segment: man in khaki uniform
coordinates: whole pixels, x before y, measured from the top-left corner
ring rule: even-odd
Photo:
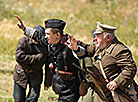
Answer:
[[[87,44],[81,43],[80,46],[77,45],[78,41],[74,37],[70,35],[69,39],[71,44],[66,44],[69,48],[74,50],[79,58],[88,57],[86,56],[93,57],[93,64],[94,68],[92,69],[93,71],[96,70],[95,73],[97,75],[96,77],[100,76],[104,77],[102,78],[108,82],[104,84],[99,84],[102,89],[104,93],[105,97],[103,97],[97,93],[99,92],[97,91],[95,91],[94,98],[94,102],[130,102],[125,98],[120,95],[121,94],[116,93],[116,90],[119,89],[124,90],[121,92],[124,92],[130,96],[131,98],[137,102],[138,102],[137,97],[138,99],[137,93],[134,88],[134,80],[133,80],[137,70],[135,63],[132,57],[131,51],[121,42],[117,39],[114,33],[114,32],[116,29],[116,27],[114,27],[97,22],[96,27],[96,29],[94,33],[96,36],[94,40],[95,44]],[[115,98],[112,97],[115,96]],[[111,79],[110,81],[108,80]]]

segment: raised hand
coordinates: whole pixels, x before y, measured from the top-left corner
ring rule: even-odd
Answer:
[[[78,40],[73,37],[73,36],[69,34],[68,37],[70,43],[65,43],[65,45],[69,47],[69,48],[73,50],[77,50],[78,49],[78,45],[77,44]]]
[[[25,27],[19,16],[15,15],[14,16],[18,19],[19,23],[18,24],[17,23],[18,27],[24,31],[25,29]]]

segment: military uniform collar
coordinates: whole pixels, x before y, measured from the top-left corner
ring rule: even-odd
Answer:
[[[67,46],[63,44],[59,41],[56,45],[56,50],[57,50],[65,46]]]
[[[50,45],[50,46],[54,52],[54,56],[55,55],[64,48],[67,46],[63,44],[62,44],[60,40],[58,43]]]
[[[95,61],[96,61],[98,56],[100,55],[101,57],[105,55],[107,53],[111,54],[118,41],[116,37],[115,37],[111,43],[103,50],[97,49],[97,50],[94,57]]]
[[[112,51],[116,45],[118,41],[119,40],[115,37],[111,43],[105,48],[103,52],[105,53],[105,52],[110,54],[111,52],[112,54]]]
[[[56,48],[56,50],[60,48],[61,46],[65,46],[61,41],[61,39],[58,43],[54,44],[51,45],[51,46]]]
[[[58,43],[49,45],[52,49],[54,52],[54,54],[56,54],[64,48],[67,46],[63,43],[65,43],[64,39],[65,35],[64,34]]]

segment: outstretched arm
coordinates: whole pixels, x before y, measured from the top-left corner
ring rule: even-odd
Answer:
[[[37,32],[39,37],[40,33],[39,35],[40,32],[35,29],[34,29],[30,27],[25,27],[19,16],[15,15],[15,16],[19,22],[17,25],[18,27],[24,31],[24,35],[25,35],[33,39],[38,42],[35,38],[32,37],[35,35],[35,32],[37,36]]]
[[[16,19],[17,18],[19,22],[17,25],[18,27],[24,31],[25,29],[25,27],[19,16],[15,15]]]
[[[19,22],[17,25],[18,27],[24,31],[24,35],[26,35],[26,36],[31,38],[38,42],[40,44],[48,46],[46,45],[48,44],[46,39],[45,38],[44,34],[42,34],[38,31],[37,30],[30,27],[25,27],[19,16],[15,15],[15,16]]]

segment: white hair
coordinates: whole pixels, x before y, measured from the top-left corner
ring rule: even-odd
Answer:
[[[103,35],[104,33],[104,38],[105,38],[109,35],[112,37],[110,38],[114,38],[115,36],[115,34],[114,33],[110,33],[104,32]]]

